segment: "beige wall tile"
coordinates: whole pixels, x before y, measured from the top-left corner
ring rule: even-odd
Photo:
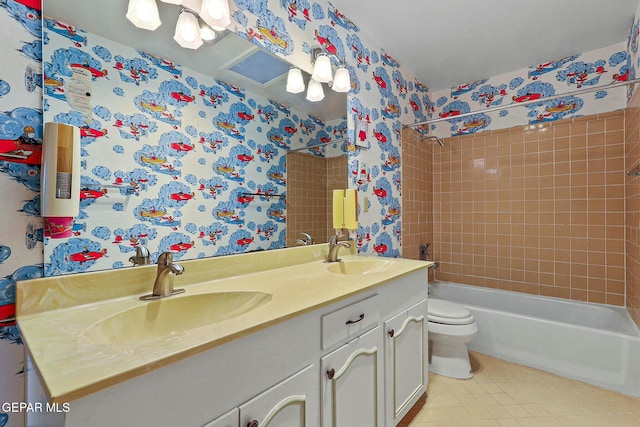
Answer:
[[[441,262],[435,277],[439,279],[458,281],[463,279],[470,284],[573,299],[623,305],[625,292],[639,302],[631,309],[633,317],[640,319],[640,285],[630,290],[629,269],[633,270],[636,282],[640,283],[640,226],[633,230],[635,259],[629,264],[629,242],[625,245],[625,234],[629,235],[629,206],[633,207],[635,224],[640,224],[640,177],[635,182],[633,195],[638,202],[629,204],[629,187],[625,196],[625,154],[635,153],[635,164],[640,164],[640,113],[634,112],[635,128],[630,132],[630,112],[615,112],[604,115],[583,117],[550,123],[539,129],[520,127],[489,134],[447,138],[444,148],[420,141],[420,136],[415,131],[403,131],[403,199],[417,186],[432,188],[432,192],[403,201],[403,242],[414,244],[415,222],[420,220],[413,210],[433,211],[433,223],[421,231],[426,241],[433,241],[434,259]],[[420,176],[407,172],[418,168],[430,171],[427,175]],[[629,134],[635,135],[635,147],[630,147]],[[403,244],[403,254],[414,251]],[[628,267],[624,269],[626,251]]]

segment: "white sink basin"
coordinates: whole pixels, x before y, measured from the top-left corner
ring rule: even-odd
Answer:
[[[371,259],[359,259],[343,260],[333,263],[328,263],[327,270],[333,273],[347,275],[367,275],[381,272],[386,270],[394,264],[394,260],[373,258]]]
[[[140,305],[113,315],[94,324],[85,331],[83,335],[88,341],[94,344],[127,344],[163,338],[170,338],[180,333],[241,315],[265,304],[271,300],[272,295],[267,293],[252,291],[237,291],[175,296],[151,301],[140,301]]]

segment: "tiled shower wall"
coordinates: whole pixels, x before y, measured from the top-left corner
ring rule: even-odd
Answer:
[[[438,279],[487,287],[617,305],[625,305],[625,208],[624,111],[616,112],[446,139],[446,148],[433,147],[434,258],[441,263],[436,275]]]
[[[419,133],[411,129],[405,128],[402,132],[402,210],[403,214],[402,231],[402,257],[412,259],[419,259],[419,245],[429,242],[433,242],[433,188],[432,157],[434,148],[432,140],[424,140]]]
[[[626,282],[626,301],[627,309],[636,323],[640,328],[640,176],[626,176],[626,267],[627,271]],[[630,102],[626,111],[626,153],[627,167],[630,171],[640,164],[640,91],[636,91]]]
[[[310,234],[317,243],[327,242],[328,237],[332,232],[332,189],[347,188],[348,184],[348,174],[347,159],[345,155],[328,158],[320,157],[309,154],[296,152],[287,154],[287,247],[295,246],[295,241],[300,238],[302,232]]]

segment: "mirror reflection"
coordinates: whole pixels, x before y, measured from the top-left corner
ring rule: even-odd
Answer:
[[[182,48],[171,39],[179,7],[158,2],[163,25],[153,33],[137,29],[126,20],[123,4],[85,2],[80,0],[47,0],[43,11],[48,42],[43,47],[45,120],[73,124],[81,128],[82,151],[80,215],[74,220],[72,238],[45,241],[46,275],[54,275],[82,271],[126,267],[139,246],[148,246],[153,261],[162,251],[175,250],[177,260],[284,247],[299,238],[302,231],[312,235],[317,243],[327,240],[326,228],[287,231],[292,215],[322,220],[312,212],[322,210],[309,201],[299,202],[294,193],[347,187],[336,176],[347,179],[346,157],[342,150],[346,137],[346,94],[325,90],[325,100],[315,103],[306,102],[304,94],[288,94],[285,89],[288,64],[284,64],[280,75],[251,85],[252,78],[234,66],[262,50],[232,32],[220,33],[216,42],[194,50]],[[87,88],[86,110],[71,101],[71,86]],[[288,164],[314,164],[315,175],[292,173]],[[279,197],[292,190],[291,198]]]

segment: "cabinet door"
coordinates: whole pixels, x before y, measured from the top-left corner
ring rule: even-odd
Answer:
[[[396,425],[426,390],[428,378],[427,371],[428,367],[427,312],[427,302],[424,300],[384,322],[385,334],[385,351],[386,407],[386,422],[388,426]]]
[[[380,325],[325,356],[321,360],[322,392],[322,427],[354,427],[359,426],[375,427],[383,425],[383,399],[382,356],[381,343],[382,339]]]
[[[318,425],[319,415],[319,405],[317,373],[316,365],[310,365],[292,376],[240,406],[240,427],[314,427]]]
[[[204,427],[239,427],[239,412],[238,408],[234,408],[234,409],[214,420],[206,424]]]

